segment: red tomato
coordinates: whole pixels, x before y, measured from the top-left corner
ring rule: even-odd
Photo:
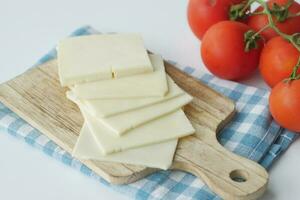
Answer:
[[[278,22],[275,17],[273,17],[273,21],[274,21],[276,26],[283,32],[287,34],[291,34],[295,33],[300,32],[300,16],[286,19],[284,22]],[[253,29],[256,31],[258,31],[268,24],[268,19],[266,15],[264,14],[260,14],[262,15],[254,15],[249,17],[248,21],[248,25]],[[271,39],[273,37],[278,36],[278,35],[275,31],[270,28],[268,28],[261,33],[262,36],[267,40]],[[300,6],[297,2],[293,2],[291,6],[289,8],[289,13],[294,14],[300,11]],[[269,2],[268,0],[268,5],[271,9],[273,7],[273,3],[277,3],[279,5],[284,5],[289,1],[287,0],[270,0]],[[263,9],[264,8],[260,7],[255,10],[255,12],[259,12],[263,10]]]
[[[218,22],[222,21],[229,20],[229,12],[230,6],[234,3],[238,3],[242,1],[243,0],[190,0],[188,6],[187,11],[188,21],[191,28],[194,34],[201,40],[206,31],[208,30],[210,26],[211,26]]]
[[[270,87],[274,87],[276,84],[284,79],[289,77],[300,56],[300,52],[290,43],[281,37],[279,36],[271,39],[267,43],[263,49],[261,55],[259,65],[260,72],[262,76],[265,81]],[[300,68],[297,72],[300,73]]]
[[[279,83],[272,89],[269,100],[270,111],[274,119],[283,127],[296,132],[300,132],[300,80],[295,80],[288,83],[281,82]]]
[[[206,33],[203,38],[201,49],[201,53],[203,61],[207,68],[211,72],[217,76],[222,78],[232,80],[236,80],[244,78],[248,76],[254,72],[257,67],[259,62],[259,58],[262,46],[262,42],[260,40],[258,43],[258,47],[247,52],[244,50],[245,48],[244,34],[251,28],[245,24],[239,22],[231,21],[224,21],[216,24],[211,27]]]

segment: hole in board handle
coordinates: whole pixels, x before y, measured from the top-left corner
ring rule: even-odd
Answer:
[[[246,171],[242,170],[238,170],[240,169],[231,171],[229,175],[231,179],[232,180],[236,182],[246,182],[248,178],[248,173]]]

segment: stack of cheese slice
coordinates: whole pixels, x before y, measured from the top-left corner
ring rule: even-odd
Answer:
[[[159,55],[148,54],[144,47],[142,38],[136,34],[107,34],[100,35],[84,36],[66,39],[60,42],[57,49],[58,55],[59,78],[62,86],[66,86],[70,89],[66,94],[69,99],[78,105],[84,118],[84,123],[77,142],[73,150],[73,156],[82,159],[86,159],[133,164],[164,169],[170,168],[176,148],[178,138],[193,134],[194,130],[181,108],[193,99],[175,84],[165,71],[163,60]]]

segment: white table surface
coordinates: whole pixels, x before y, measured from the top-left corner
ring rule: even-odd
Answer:
[[[18,1],[14,0],[0,0],[0,83],[21,73],[30,66],[58,41],[80,26],[89,24],[104,32],[137,32],[142,34],[148,48],[163,55],[166,59],[177,60],[180,64],[194,66],[206,71],[200,59],[199,48],[200,44],[191,32],[186,21],[186,7],[187,1],[179,0],[125,0],[93,0],[77,1],[49,0],[45,1],[37,0]],[[23,142],[7,134],[0,132],[0,199],[8,199],[13,200],[22,199],[41,200],[66,199],[79,200],[100,199],[121,200],[127,198],[109,189],[90,178],[35,149]],[[268,200],[299,199],[300,193],[300,175],[299,171],[300,161],[300,142],[298,139],[272,168],[270,172],[270,183],[266,193],[262,199]],[[243,83],[260,87],[266,87],[257,73],[250,79]]]

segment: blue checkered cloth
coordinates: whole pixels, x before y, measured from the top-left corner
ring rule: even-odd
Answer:
[[[293,141],[297,135],[282,128],[273,121],[268,110],[268,101],[269,91],[247,86],[237,83],[229,81],[221,80],[209,74],[203,73],[196,69],[188,66],[184,67],[178,66],[178,68],[195,77],[216,90],[234,100],[236,103],[237,114],[231,123],[226,127],[222,131],[219,135],[219,141],[226,148],[240,155],[258,162],[267,169],[274,162],[288,147]],[[217,195],[212,192],[202,181],[191,174],[179,171],[159,171],[143,179],[131,184],[119,186],[109,184],[95,173],[65,151],[36,129],[31,126],[2,104],[0,102],[0,130],[21,139],[36,148],[72,167],[77,169],[88,176],[96,179],[102,184],[135,199],[199,199],[204,200],[221,199]],[[72,36],[95,34],[99,33],[87,25],[78,29],[72,33]],[[38,61],[37,65],[41,64],[56,57],[56,51],[52,50]]]

